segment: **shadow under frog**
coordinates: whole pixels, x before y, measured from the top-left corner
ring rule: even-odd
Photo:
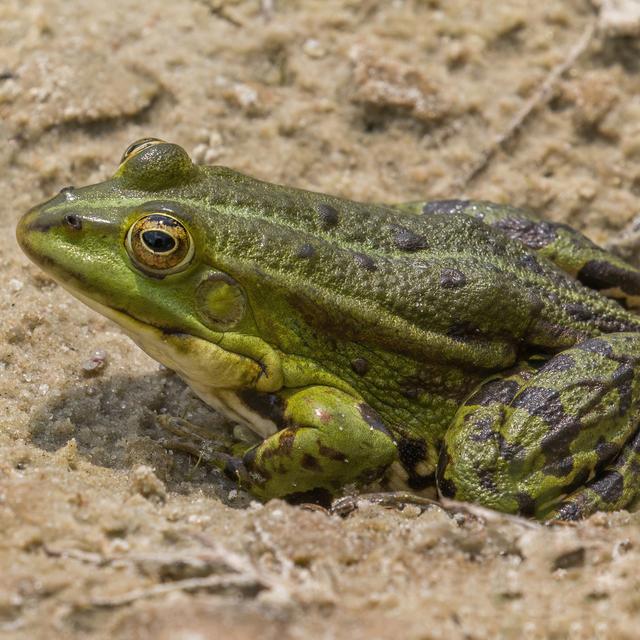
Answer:
[[[233,423],[195,397],[185,383],[169,370],[139,376],[113,375],[88,378],[83,385],[63,389],[58,397],[40,406],[30,422],[31,441],[43,450],[52,452],[64,447],[72,438],[76,441],[79,455],[93,464],[109,468],[129,470],[140,464],[149,465],[170,490],[184,493],[196,488],[212,491],[222,500],[235,506],[245,506],[251,498],[233,482],[210,466],[198,463],[190,456],[168,450],[172,435],[160,426],[161,416],[183,418],[211,433],[214,439],[229,441],[233,438]],[[235,488],[237,497],[230,501],[228,495]]]

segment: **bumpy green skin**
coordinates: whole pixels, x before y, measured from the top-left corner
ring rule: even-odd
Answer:
[[[221,167],[195,167],[180,146],[154,143],[123,162],[112,180],[79,189],[69,188],[23,217],[16,233],[26,253],[76,295],[118,322],[146,351],[182,375],[203,399],[268,436],[240,458],[220,451],[213,461],[261,498],[334,494],[344,485],[380,478],[396,488],[399,481],[415,491],[436,485],[444,495],[541,518],[580,518],[596,510],[626,507],[638,494],[640,321],[624,308],[640,301],[640,273],[568,227],[538,220],[522,210],[490,203],[453,200],[392,206],[360,203],[262,182]],[[132,261],[124,244],[128,228],[145,212],[166,211],[184,224],[196,246],[193,260],[184,271],[160,277],[143,273]]]

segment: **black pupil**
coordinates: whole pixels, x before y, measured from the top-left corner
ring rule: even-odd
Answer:
[[[147,230],[142,233],[142,238],[145,245],[154,252],[163,253],[170,251],[176,246],[176,240],[166,232],[161,230]]]

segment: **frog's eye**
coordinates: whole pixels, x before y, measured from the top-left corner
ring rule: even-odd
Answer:
[[[186,268],[192,260],[194,253],[193,241],[187,229],[175,218],[164,213],[153,213],[138,219],[132,224],[127,233],[125,243],[126,249],[133,263],[143,271],[152,275],[166,275],[180,271]]]
[[[150,137],[146,138],[143,138],[136,141],[129,145],[123,154],[120,161],[120,165],[132,157],[140,153],[146,149],[157,144],[163,144],[164,141],[157,138]]]

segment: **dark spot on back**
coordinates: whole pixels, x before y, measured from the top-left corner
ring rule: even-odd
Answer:
[[[510,238],[519,241],[528,247],[534,249],[540,249],[552,243],[556,238],[556,233],[557,225],[546,221],[535,221],[516,218],[505,218],[495,221],[490,225],[501,230]]]
[[[352,368],[354,372],[363,377],[368,371],[369,365],[368,361],[364,358],[355,358],[350,363]]]
[[[630,443],[627,445],[632,451],[636,453],[640,453],[640,428],[635,434],[632,439]]]
[[[634,295],[640,295],[640,274],[631,268],[625,269],[610,263],[603,260],[590,260],[580,270],[577,275],[577,279],[585,285],[593,289],[600,290],[614,287],[618,287],[627,294]]]
[[[376,271],[377,267],[373,259],[370,257],[362,253],[354,252],[354,260],[357,265],[369,271]]]
[[[435,473],[431,472],[422,474],[417,472],[416,467],[419,463],[426,462],[427,452],[427,446],[425,441],[419,438],[415,438],[403,436],[398,440],[397,444],[399,460],[408,474],[407,483],[410,488],[414,490],[421,490],[434,484],[435,478]]]
[[[552,423],[549,431],[540,441],[540,447],[547,457],[556,459],[561,457],[570,455],[570,446],[577,437],[582,429],[582,424],[577,417],[568,416],[555,424]]]
[[[315,253],[315,249],[311,244],[305,243],[299,247],[296,253],[297,257],[304,258],[311,258]]]
[[[487,491],[495,495],[498,491],[491,470],[487,469],[478,469],[477,476],[478,474],[479,485]]]
[[[497,432],[497,436],[499,443],[499,449],[501,458],[512,463],[513,468],[522,463],[523,453],[526,457],[526,450],[524,445],[513,442],[510,442],[505,439],[503,435]]]
[[[469,200],[449,199],[444,200],[440,200],[428,202],[422,207],[422,213],[427,215],[434,214],[450,214],[462,212],[469,203]]]
[[[619,447],[615,443],[602,440],[596,444],[595,450],[598,460],[597,465],[601,467],[612,461],[619,451]]]
[[[594,317],[594,312],[589,308],[585,305],[581,303],[567,303],[563,305],[564,309],[571,318],[578,321],[585,321],[583,322],[591,321]]]
[[[584,487],[588,481],[590,476],[590,469],[587,467],[583,467],[576,473],[573,480],[569,483],[564,486],[563,492],[566,494],[572,493],[579,488]]]
[[[447,289],[463,287],[467,282],[466,274],[456,269],[448,268],[441,269],[440,278],[440,286]]]
[[[629,411],[632,401],[632,386],[634,375],[634,370],[630,363],[621,363],[613,374],[612,381],[618,391],[619,397],[619,415],[623,416]]]
[[[534,273],[540,274],[545,272],[535,256],[527,253],[521,256],[519,260],[520,265],[524,268]]]
[[[557,511],[557,516],[560,520],[571,521],[576,521],[581,520],[584,516],[584,501],[571,500],[560,505]]]
[[[332,206],[326,203],[322,203],[317,206],[317,211],[322,227],[326,229],[330,228],[334,226],[338,223],[339,219],[339,215],[337,210]]]
[[[416,464],[425,460],[427,451],[426,445],[425,441],[419,438],[401,437],[397,443],[399,458],[403,466],[410,472],[412,471]]]
[[[496,438],[496,434],[493,429],[494,423],[493,419],[488,416],[477,418],[474,413],[465,415],[465,423],[469,421],[473,421],[473,430],[470,434],[469,439],[475,442],[487,442]]]
[[[427,240],[422,236],[400,225],[391,224],[387,226],[392,230],[394,235],[393,238],[395,246],[403,251],[413,252],[428,248]]]
[[[282,454],[287,455],[291,453],[293,449],[294,444],[296,435],[296,431],[290,428],[286,428],[278,433],[278,445],[277,454],[282,455]]]

